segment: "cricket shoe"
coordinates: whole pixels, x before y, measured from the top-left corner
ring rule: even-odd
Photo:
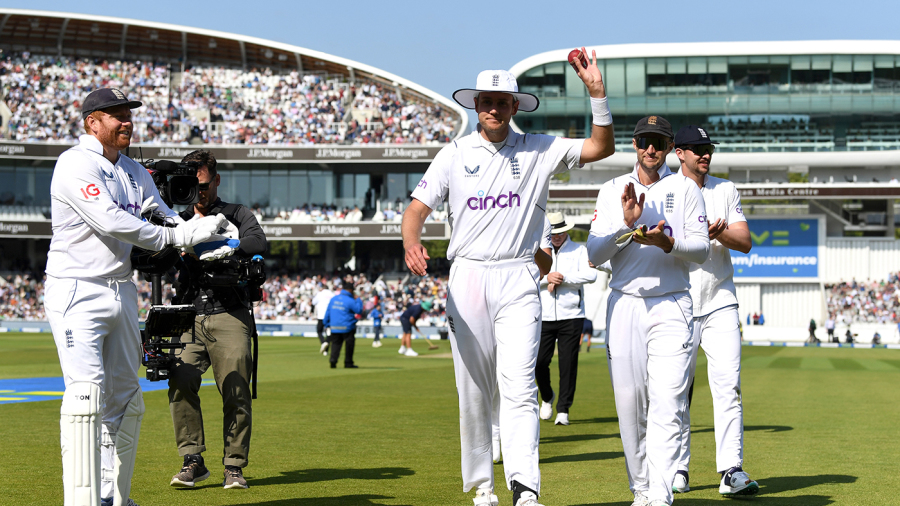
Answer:
[[[568,426],[569,422],[568,413],[558,413],[555,421],[555,425],[563,425]]]
[[[224,473],[223,489],[247,489],[248,485],[246,479],[243,477],[241,468],[236,466],[226,466]]]
[[[375,348],[379,348],[384,344],[379,340],[375,340],[372,345]]]
[[[398,351],[399,354],[404,355],[407,350],[407,348],[403,345],[402,344]]]
[[[688,471],[679,470],[676,473],[674,480],[672,489],[674,493],[685,493],[690,490],[689,483],[689,478]]]
[[[649,506],[651,501],[645,496],[643,491],[634,491],[634,500],[631,506]]]
[[[184,461],[183,466],[180,472],[173,476],[169,486],[184,488],[194,487],[196,482],[203,481],[210,477],[210,473],[204,464],[203,456],[197,454],[189,454],[184,456]]]
[[[330,346],[328,341],[322,343],[320,347],[320,351],[323,355],[327,355]]]
[[[551,401],[547,402],[542,401],[540,408],[540,418],[543,420],[550,420],[552,416],[552,404],[555,399],[555,391],[551,395]]]
[[[420,355],[411,348],[408,348],[404,353],[405,356],[412,357],[413,357]]]
[[[101,499],[100,506],[113,506],[114,500],[113,496],[109,498],[107,498]],[[138,506],[133,500],[129,498],[124,505],[125,506]]]
[[[515,506],[544,506],[539,504],[537,500],[537,496],[533,492],[525,491],[520,496]]]
[[[754,495],[759,492],[759,487],[757,483],[749,478],[748,474],[742,470],[741,466],[735,466],[727,471],[723,476],[720,484],[719,493],[725,497],[737,496]]]
[[[501,452],[500,440],[492,438],[492,459],[495,464],[500,462],[502,457]]]
[[[493,494],[493,489],[478,489],[476,492],[476,496],[474,499],[474,506],[499,506],[499,500],[497,496]]]

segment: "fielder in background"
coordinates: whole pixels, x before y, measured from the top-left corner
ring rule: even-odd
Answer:
[[[454,223],[446,258],[452,260],[447,307],[460,412],[463,491],[476,490],[475,504],[479,506],[497,505],[493,477],[491,413],[495,389],[499,388],[499,420],[506,484],[512,491],[515,506],[535,506],[540,489],[540,475],[538,467],[539,419],[534,371],[540,339],[539,267],[535,262],[544,223],[550,176],[608,156],[614,152],[612,121],[596,57],[586,66],[577,61],[577,72],[590,92],[595,122],[587,141],[513,132],[508,121],[519,110],[533,112],[540,104],[534,95],[519,92],[515,77],[505,70],[487,70],[478,75],[475,88],[457,90],[453,95],[458,104],[478,112],[479,130],[442,148],[415,189],[403,219],[402,228],[407,267],[416,275],[426,274],[428,255],[420,240],[422,226],[432,210],[447,200]]]
[[[330,301],[335,295],[330,288],[330,284],[323,284],[321,288],[313,298],[312,305],[314,306],[317,320],[317,336],[320,342],[320,352],[327,357],[329,346],[329,340],[325,333],[324,316]]]
[[[369,318],[371,318],[373,322],[374,339],[372,346],[376,348],[381,347],[383,343],[381,342],[382,328],[382,321],[384,314],[381,308],[381,302],[376,295],[376,301],[374,307],[369,313]]]
[[[673,498],[672,487],[679,455],[682,419],[687,407],[687,394],[690,376],[693,325],[689,273],[692,262],[702,263],[710,252],[703,197],[694,181],[670,170],[664,160],[672,148],[673,132],[668,121],[658,115],[640,119],[634,130],[633,144],[638,160],[632,172],[609,181],[601,187],[587,247],[592,264],[603,266],[608,259],[611,275],[607,314],[607,354],[630,488],[634,495],[634,506],[671,505]]]
[[[418,353],[413,350],[411,346],[411,337],[413,327],[420,335],[421,333],[417,326],[417,321],[422,315],[424,311],[420,303],[411,303],[400,316],[400,321],[402,329],[401,346],[398,352],[403,355],[413,357],[418,356]]]
[[[363,310],[362,301],[354,296],[354,286],[352,280],[343,280],[342,285],[342,290],[331,299],[325,314],[324,321],[325,326],[331,329],[330,342],[331,346],[330,367],[336,368],[342,346],[346,344],[344,367],[353,369],[359,367],[354,364],[353,357],[355,346],[355,336],[357,321],[357,315],[361,314]]]
[[[590,267],[586,248],[570,239],[568,233],[575,225],[566,223],[563,213],[548,213],[548,219],[551,225],[552,263],[549,274],[541,280],[542,325],[540,346],[537,359],[535,375],[541,398],[540,419],[551,420],[555,395],[552,388],[549,367],[558,346],[559,376],[559,395],[555,425],[569,425],[568,413],[573,401],[576,388],[579,350],[585,314],[583,284],[595,282],[598,273]]]
[[[704,129],[692,124],[679,129],[675,137],[676,153],[681,162],[681,172],[700,188],[707,212],[710,243],[709,255],[703,263],[691,263],[690,275],[694,322],[694,336],[691,361],[691,394],[699,347],[703,347],[708,363],[707,368],[710,388],[713,400],[717,469],[721,476],[719,491],[724,496],[757,494],[759,487],[742,469],[743,461],[743,418],[740,377],[741,363],[741,343],[738,308],[730,250],[750,253],[751,239],[748,225],[742,211],[739,193],[732,182],[709,175],[711,159],[716,146]],[[689,491],[690,431],[690,395],[682,429],[681,453],[673,490],[680,493]]]
[[[252,424],[252,394],[250,386],[252,367],[252,339],[255,329],[249,290],[244,286],[204,287],[194,286],[184,287],[184,303],[193,304],[197,311],[194,326],[195,341],[191,343],[191,332],[181,337],[186,343],[170,371],[168,396],[178,454],[184,459],[182,469],[169,481],[173,487],[191,487],[210,476],[202,455],[206,448],[200,395],[202,376],[210,367],[223,402],[223,487],[227,489],[246,489],[248,485],[241,470],[248,465]],[[182,163],[195,163],[199,165],[197,175],[200,182],[200,200],[192,207],[180,213],[181,218],[189,222],[197,217],[220,214],[228,219],[230,237],[238,239],[240,244],[233,251],[235,258],[248,259],[267,251],[266,236],[251,210],[239,204],[228,204],[218,198],[217,190],[221,180],[215,157],[209,151],[197,150],[184,157]],[[195,280],[207,266],[214,265],[217,260],[199,261],[184,257]]]
[[[226,222],[221,215],[186,223],[164,204],[146,168],[119,152],[129,147],[133,130],[132,109],[143,106],[139,101],[128,100],[120,90],[104,88],[91,92],[82,102],[82,116],[85,135],[80,136],[78,145],[65,151],[58,159],[51,182],[52,235],[46,269],[45,308],[55,340],[66,387],[62,403],[60,420],[64,497],[66,506],[126,506],[134,504],[129,495],[144,404],[138,380],[141,352],[137,293],[130,256],[133,245],[156,252],[169,246],[190,247],[209,240]],[[141,219],[142,211],[159,213],[177,227],[159,227]]]

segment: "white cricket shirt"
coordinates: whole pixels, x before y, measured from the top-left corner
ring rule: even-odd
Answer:
[[[106,278],[125,279],[132,275],[130,256],[132,245],[157,252],[173,242],[173,228],[160,227],[144,221],[140,216],[141,206],[145,199],[152,196],[159,205],[158,210],[179,223],[184,221],[163,203],[150,175],[144,167],[126,156],[120,154],[115,164],[104,158],[102,144],[93,136],[85,134],[79,137],[79,144],[65,151],[57,160],[51,182],[51,218],[52,234],[46,269],[48,275],[59,278]]]
[[[695,317],[705,316],[720,308],[738,304],[733,277],[734,272],[729,249],[716,240],[711,240],[708,258],[701,264],[692,263],[690,273],[693,313]],[[747,222],[742,212],[739,192],[731,181],[706,175],[705,185],[701,189],[708,218],[711,223],[724,218],[728,224]]]
[[[574,242],[571,238],[567,238],[558,251],[553,248],[552,253],[553,262],[550,272],[560,272],[564,278],[563,283],[555,287],[553,293],[547,290],[549,283],[546,276],[540,280],[540,294],[542,306],[542,321],[558,321],[585,317],[584,296],[583,284],[596,281],[597,271],[590,267],[587,250],[584,246]]]
[[[584,139],[576,140],[544,135],[519,134],[511,131],[499,150],[476,131],[442,148],[411,195],[433,210],[445,200],[449,203],[449,221],[452,231],[447,253],[448,261],[458,257],[476,261],[494,261],[520,258],[532,260],[540,241],[544,226],[549,180],[553,174],[570,169],[579,163]]]
[[[709,254],[709,241],[704,200],[696,183],[680,174],[674,173],[664,164],[658,171],[661,178],[649,186],[643,186],[638,177],[638,164],[633,172],[604,183],[599,191],[595,214],[587,244],[590,260],[596,265],[601,265],[609,259],[612,271],[609,287],[637,297],[659,296],[688,290],[690,285],[690,262],[702,263]],[[666,220],[664,232],[675,240],[673,248],[668,254],[658,247],[632,242],[620,250],[614,241],[631,230],[625,223],[620,199],[627,183],[634,183],[636,196],[645,195],[644,211],[634,226],[647,225],[648,229],[654,229],[660,220]]]
[[[315,308],[316,318],[319,320],[323,320],[330,301],[336,294],[328,289],[323,289],[314,296],[312,303]]]

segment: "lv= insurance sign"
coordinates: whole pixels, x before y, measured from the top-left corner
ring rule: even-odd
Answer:
[[[751,235],[752,247],[749,255],[734,251],[730,251],[735,278],[818,278],[819,272],[820,218],[816,217],[803,218],[773,219],[747,219]]]

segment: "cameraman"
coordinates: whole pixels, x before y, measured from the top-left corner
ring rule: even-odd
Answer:
[[[205,288],[192,281],[189,293],[198,312],[194,326],[195,342],[187,344],[170,371],[169,386],[169,401],[179,455],[184,456],[183,469],[172,478],[170,485],[176,487],[191,487],[210,476],[201,454],[206,448],[199,393],[202,375],[212,365],[217,388],[223,397],[224,427],[224,488],[248,488],[241,469],[247,465],[251,432],[251,392],[249,380],[252,368],[251,337],[255,329],[248,288],[236,286]],[[200,198],[193,208],[179,214],[185,220],[221,213],[237,228],[240,245],[233,251],[236,257],[248,259],[267,250],[267,242],[263,230],[250,210],[242,205],[224,203],[216,195],[221,178],[216,169],[216,159],[209,151],[197,150],[184,157],[182,163],[196,162],[199,166],[197,176],[200,183]],[[191,278],[196,279],[202,272],[206,263],[187,258]],[[183,342],[190,341],[190,333],[181,337]]]

